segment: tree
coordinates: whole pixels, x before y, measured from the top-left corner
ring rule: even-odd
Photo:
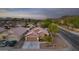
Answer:
[[[46,19],[41,22],[41,26],[45,28],[47,28],[49,25],[50,24],[52,23],[52,19],[48,19],[50,18]]]
[[[25,21],[25,27],[27,27],[28,23],[29,22]]]
[[[74,19],[76,20],[72,23],[75,28],[79,28],[79,19]]]
[[[54,35],[59,32],[59,29],[57,25],[53,23],[48,26],[48,31]]]
[[[65,21],[64,22],[64,25],[68,26],[66,27],[70,27],[74,28],[72,27],[79,28],[79,16],[69,16],[61,20]]]

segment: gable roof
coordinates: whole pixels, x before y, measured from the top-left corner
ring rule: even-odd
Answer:
[[[49,35],[48,31],[40,27],[35,27],[37,28],[32,28],[34,29],[30,30],[30,32],[29,32],[24,36],[32,35],[39,36],[40,32],[41,33]]]

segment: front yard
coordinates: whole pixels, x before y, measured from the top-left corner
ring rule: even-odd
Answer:
[[[41,43],[40,46],[41,49],[63,49],[68,47],[68,45],[63,41],[61,37],[57,36],[54,40],[53,43],[49,44],[50,43]]]

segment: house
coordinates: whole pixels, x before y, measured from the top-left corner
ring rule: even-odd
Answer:
[[[41,37],[45,35],[49,35],[48,31],[47,30],[40,27],[35,27],[30,30],[29,31],[25,36],[25,40],[24,44],[22,48],[25,49],[40,49],[40,46],[39,37]]]
[[[8,41],[17,40],[18,42],[19,38],[18,37],[20,36],[16,35],[13,31],[6,31],[8,32],[4,32],[0,34],[0,40],[10,40]]]
[[[46,35],[50,35],[49,34],[47,30],[40,27],[36,27],[34,28],[28,32],[25,36],[25,40],[30,41],[39,41],[39,37],[42,37]]]
[[[29,29],[22,27],[14,27],[16,28],[12,28],[7,31],[2,32],[0,35],[0,40],[4,40],[4,38],[5,36],[5,39],[11,41],[11,40],[15,40],[19,41],[22,37],[23,34],[28,30],[29,30]]]
[[[6,30],[5,28],[0,27],[0,32],[2,32]]]
[[[22,35],[29,29],[22,27],[17,27],[13,28],[9,30],[8,31],[8,39],[11,40],[15,40],[19,41],[22,37]]]
[[[33,32],[31,32],[25,35],[25,39],[28,41],[38,41],[39,38],[38,37],[37,33]]]
[[[2,33],[0,35],[0,40],[7,40],[8,33],[6,32]]]
[[[9,32],[8,30],[8,33],[7,40],[11,41],[14,40],[19,41],[20,39],[19,35],[18,35],[14,32],[10,30]]]
[[[28,24],[27,27],[30,28],[36,27],[32,24]]]

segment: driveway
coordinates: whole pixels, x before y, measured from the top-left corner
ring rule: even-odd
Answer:
[[[33,42],[29,41],[25,41],[23,47],[21,48],[26,49],[40,49],[40,43],[37,41],[31,41]]]

